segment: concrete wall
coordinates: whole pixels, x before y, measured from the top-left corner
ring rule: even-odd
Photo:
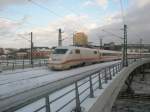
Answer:
[[[110,112],[114,102],[119,92],[124,84],[125,81],[131,72],[133,71],[138,67],[144,64],[149,63],[150,63],[150,60],[141,60],[143,61],[139,61],[125,68],[118,74],[117,73],[117,77],[114,79],[113,80],[110,85],[106,88],[105,89],[102,95],[97,98],[97,100],[92,106],[88,112]]]

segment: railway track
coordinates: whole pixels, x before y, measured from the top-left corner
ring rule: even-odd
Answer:
[[[45,76],[50,75],[49,73],[45,74],[42,74],[40,75],[27,78],[20,79],[12,81],[9,81],[4,83],[0,83],[0,85],[5,85],[6,84],[13,83],[21,81],[33,79]]]
[[[34,69],[23,70],[25,71],[18,71],[14,72],[10,73],[12,72],[8,73],[4,73],[0,74],[0,86],[7,84],[16,83],[20,84],[18,83],[24,81],[28,80],[37,79],[35,78],[39,79],[38,78],[50,75],[54,74],[52,73],[61,72],[59,71],[52,71],[47,68],[43,70],[43,72],[42,74],[41,69],[37,68],[32,68]],[[25,77],[21,77],[25,74],[27,74],[29,75]],[[8,79],[7,77],[6,79],[5,75],[9,75],[10,76]],[[14,76],[17,76],[17,78],[14,78]],[[5,77],[5,78],[3,80],[3,77]],[[74,69],[69,69],[72,70]],[[87,65],[86,67],[88,67]],[[76,67],[75,69],[77,69]],[[37,72],[38,71],[40,72]]]
[[[21,69],[21,71],[18,71],[16,68],[16,72],[14,69],[14,71],[8,70],[10,72],[5,71],[5,73],[2,72],[0,75],[8,75],[12,74],[12,75],[16,73],[20,73],[27,72],[35,70],[39,70],[39,68],[39,67],[35,67],[37,68],[33,68]],[[40,68],[44,68],[45,67],[41,67]]]
[[[118,99],[128,99],[126,100],[130,99],[140,101],[150,101],[150,94],[119,94],[118,97]]]
[[[16,80],[11,80],[9,81],[8,79],[4,80],[0,80],[0,86],[3,85],[7,84],[16,83],[17,82],[18,83],[22,81],[30,80],[42,77],[50,75],[53,75],[51,74],[58,72],[56,71],[50,71],[47,73],[40,74],[34,73],[32,73],[32,76],[24,78],[14,79]],[[14,73],[19,73],[19,75],[22,75],[22,73],[33,71],[33,70],[27,70],[29,71],[25,70],[27,71],[24,71],[20,72],[22,71],[16,72]],[[14,75],[11,73],[10,72],[9,75]],[[34,70],[38,70],[39,69],[34,69]],[[4,74],[4,75],[8,75],[8,74]]]
[[[1,89],[0,95],[0,99],[5,99],[9,97],[13,96],[17,94],[24,93],[26,91],[31,91],[36,88],[37,89],[43,86],[49,85],[50,83],[59,81],[66,78],[74,77],[74,76],[84,72],[87,71],[94,70],[98,68],[102,68],[106,66],[109,66],[113,64],[118,63],[118,61],[113,61],[115,62],[111,62],[99,64],[90,65],[90,66],[81,67],[69,70],[63,71],[52,71],[48,69],[43,69],[35,70],[28,72],[20,73],[16,73],[8,75],[4,75],[0,74],[0,91]]]
[[[0,85],[3,85],[17,82],[21,81],[28,80],[41,77],[46,76],[51,74],[51,71],[47,70],[49,69],[44,69],[44,71],[42,74],[41,69],[37,68],[36,69],[34,68],[35,69],[23,70],[25,71],[20,71],[9,73],[0,74]],[[24,77],[24,74],[28,74],[28,76]],[[17,78],[13,78],[16,77],[17,76]],[[33,71],[35,72],[32,72]],[[7,78],[8,77],[10,78]]]

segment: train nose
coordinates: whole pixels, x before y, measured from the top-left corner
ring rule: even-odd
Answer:
[[[63,59],[61,58],[52,58],[52,61],[61,61]]]
[[[55,70],[63,70],[64,66],[60,64],[50,64],[49,67],[50,69]]]

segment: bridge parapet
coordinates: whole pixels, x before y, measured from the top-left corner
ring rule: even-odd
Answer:
[[[117,77],[110,83],[112,84],[109,84],[107,88],[104,89],[103,94],[100,95],[95,102],[90,108],[88,112],[111,112],[111,109],[119,92],[124,84],[129,75],[137,68],[141,66],[146,64],[150,64],[150,59],[141,59],[143,60],[139,60],[131,64],[127,67],[123,68],[117,75]]]
[[[33,111],[36,112],[40,111],[44,109],[47,112],[56,112],[63,111],[61,112],[71,111],[80,112],[85,110],[89,112],[109,112],[110,109],[115,99],[123,84],[123,83],[131,72],[137,67],[146,63],[149,63],[150,61],[149,59],[145,59],[143,60],[137,61],[129,65],[129,67],[123,68],[121,62],[114,64],[110,66],[104,66],[106,67],[100,69],[98,68],[91,71],[87,71],[81,74],[79,74],[56,81],[32,90],[33,91],[27,91],[4,99],[0,99],[0,111],[5,111],[10,112],[15,111],[20,109],[24,109],[28,108],[28,105],[34,107]],[[84,109],[85,101],[90,98],[91,99],[96,99],[94,100],[92,105],[89,105],[88,110],[85,107]],[[96,98],[95,93],[96,89],[101,91],[101,95],[100,96]],[[39,106],[40,105],[32,104],[32,103],[38,101],[43,102],[43,104]]]

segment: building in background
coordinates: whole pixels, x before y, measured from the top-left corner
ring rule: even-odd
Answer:
[[[33,58],[49,58],[51,51],[51,49],[47,47],[34,47],[33,50]]]
[[[109,42],[111,43],[104,43],[103,49],[104,48],[106,50],[114,50],[115,48],[115,43],[113,42]]]
[[[122,50],[122,45],[117,45],[113,42],[109,42],[111,43],[104,43],[103,49],[107,50],[111,50],[120,51]]]
[[[87,46],[88,44],[88,39],[87,35],[83,32],[78,32],[74,34],[73,40],[73,44],[76,46]]]
[[[16,53],[16,59],[28,59],[29,58],[28,53],[29,55],[28,50],[28,48],[20,48]]]
[[[47,47],[34,47],[32,53],[33,59],[38,59],[49,58],[51,51],[51,49]],[[22,48],[21,50],[20,48],[16,54],[16,58],[21,59],[30,59],[31,53],[31,49],[29,48],[23,48],[25,49]]]
[[[139,52],[145,53],[150,52],[150,44],[141,44],[143,45],[137,44],[128,44],[128,51],[130,52],[134,52],[141,53]]]
[[[3,57],[5,57],[7,59],[13,59],[17,57],[15,55],[18,50],[19,49],[13,48],[4,48],[4,53]]]
[[[128,52],[134,52],[141,53],[139,52],[145,53],[149,53],[150,51],[150,44],[141,44],[143,45],[137,44],[128,44],[128,50],[127,48]],[[124,44],[116,44],[113,42],[109,42],[111,43],[104,43],[104,45],[102,47],[104,50],[109,50],[122,51],[123,45]],[[100,47],[101,46],[97,46],[95,45],[89,44],[88,48],[89,46],[91,48],[95,48],[99,49]]]
[[[3,48],[3,52],[0,48],[1,52],[0,50],[1,56],[0,54],[0,59],[30,59],[31,55],[31,49],[29,48],[12,49],[13,48],[5,48],[4,50]],[[32,55],[34,59],[38,59],[49,58],[51,51],[51,49],[47,47],[34,47],[33,50]]]

